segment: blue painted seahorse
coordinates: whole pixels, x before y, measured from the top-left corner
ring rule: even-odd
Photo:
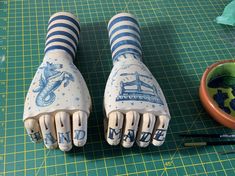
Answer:
[[[39,81],[39,87],[38,87],[32,91],[35,92],[39,92],[36,98],[36,105],[42,107],[48,106],[48,105],[52,104],[55,100],[56,96],[54,92],[62,83],[63,81],[64,83],[64,87],[66,87],[69,83],[69,81],[74,81],[74,77],[70,73],[63,71],[62,72],[57,70],[63,68],[63,65],[61,64],[55,64],[47,62],[46,61],[46,65],[42,67],[38,68],[40,69],[44,69]]]

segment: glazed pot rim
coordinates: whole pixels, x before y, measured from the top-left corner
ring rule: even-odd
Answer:
[[[234,117],[229,114],[228,114],[218,107],[218,106],[209,94],[208,90],[207,89],[207,80],[209,73],[219,66],[225,64],[230,63],[234,63],[235,65],[235,60],[223,60],[225,61],[220,61],[213,64],[208,67],[203,74],[200,84],[199,93],[200,99],[202,104],[208,113],[217,121],[227,127],[232,128],[230,129],[235,129],[235,117]]]

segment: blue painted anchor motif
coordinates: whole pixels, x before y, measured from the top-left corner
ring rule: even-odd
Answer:
[[[63,87],[67,87],[70,81],[74,81],[74,78],[72,74],[65,71],[59,71],[57,70],[63,68],[63,65],[61,64],[55,64],[47,62],[46,61],[46,65],[39,68],[40,69],[44,69],[39,81],[39,87],[38,87],[32,91],[36,93],[39,92],[36,98],[36,105],[41,107],[45,107],[51,105],[55,100],[56,96],[54,92],[64,81]]]

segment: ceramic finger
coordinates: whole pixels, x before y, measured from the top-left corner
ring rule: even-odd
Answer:
[[[88,118],[87,113],[86,113],[82,111],[78,111],[74,113],[73,114],[72,120],[73,128],[73,141],[74,145],[80,147],[84,146],[87,140],[87,124]]]
[[[71,125],[70,116],[67,112],[57,112],[55,116],[55,122],[56,126],[57,134],[58,143],[60,150],[64,151],[68,151],[72,149],[71,129]]]
[[[37,120],[33,119],[28,119],[24,121],[24,125],[26,129],[27,133],[30,138],[32,142],[37,143],[42,141],[42,137],[40,129],[40,127]]]
[[[149,144],[151,140],[152,134],[155,124],[155,122],[156,118],[154,114],[148,113],[144,113],[146,114],[143,114],[140,120],[140,124],[139,124],[137,140],[136,139],[138,146],[143,147],[147,147]]]
[[[39,117],[39,122],[43,138],[44,142],[44,145],[49,149],[53,149],[57,148],[58,144],[57,146],[57,141],[55,125],[54,117],[48,114],[44,115],[43,115]]]
[[[156,121],[154,132],[153,135],[152,144],[156,146],[160,146],[164,143],[166,136],[169,123],[169,117],[164,115],[160,115],[157,119],[157,123]]]
[[[106,133],[106,138],[107,142],[111,145],[118,145],[120,142],[122,134],[123,121],[124,119],[123,114],[117,111],[115,112],[110,113],[108,119],[107,118],[108,122],[108,127]]]
[[[124,125],[122,141],[122,146],[126,148],[128,148],[132,147],[135,141],[136,136],[138,128],[139,121],[140,117],[140,114],[134,111],[130,111],[126,113]]]

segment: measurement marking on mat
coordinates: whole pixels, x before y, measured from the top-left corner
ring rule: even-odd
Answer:
[[[0,85],[3,85],[4,86],[6,84],[5,81],[0,81]],[[1,70],[1,69],[0,69]],[[1,72],[1,71],[0,72]]]
[[[0,63],[6,62],[5,61],[5,55],[1,55],[3,56],[0,56]]]
[[[0,72],[6,72],[6,69],[4,68],[0,68]],[[0,81],[1,84],[3,82],[1,81]]]
[[[174,165],[173,162],[174,161],[167,161],[169,162],[165,162],[165,167],[169,167]]]

